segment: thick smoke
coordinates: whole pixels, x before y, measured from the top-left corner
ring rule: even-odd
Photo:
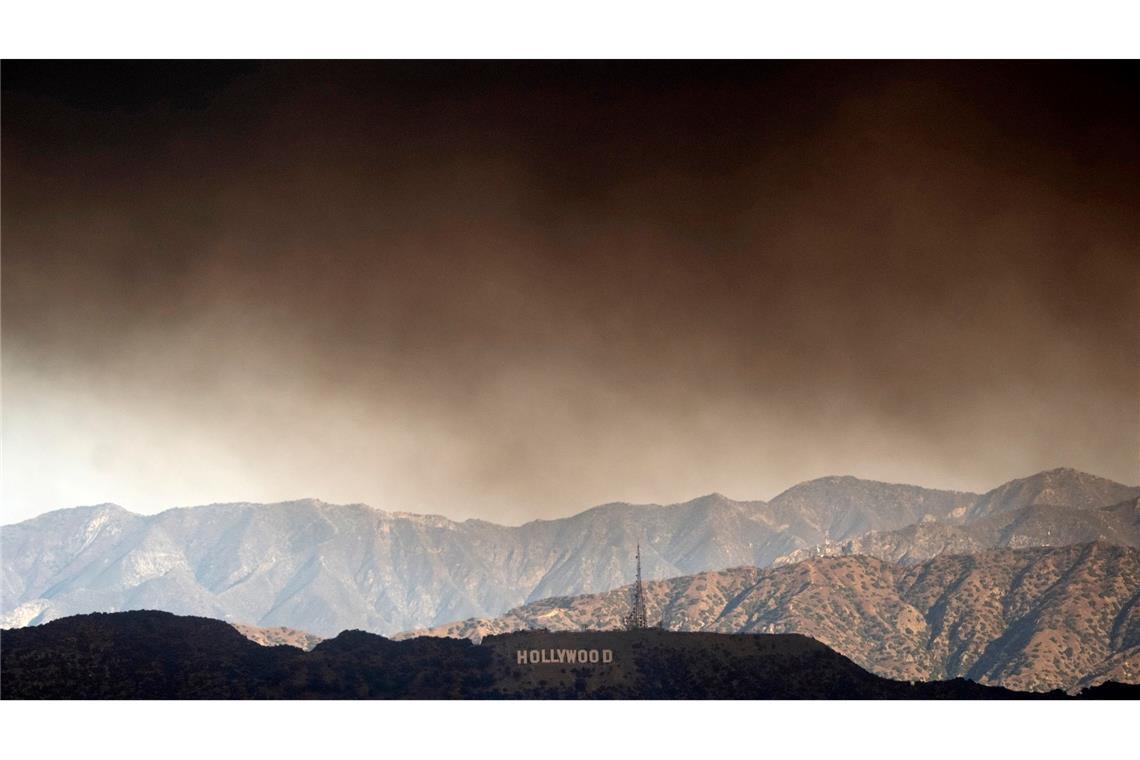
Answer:
[[[1138,483],[1140,236],[1136,219],[1140,137],[1130,72],[1108,64],[286,64],[237,68],[5,64],[3,108],[3,421],[5,522],[77,503],[113,501],[141,511],[215,501],[315,498],[508,522],[563,515],[606,500],[676,501],[714,490],[739,498],[767,498],[799,480],[832,473],[974,490],[1061,464]]]

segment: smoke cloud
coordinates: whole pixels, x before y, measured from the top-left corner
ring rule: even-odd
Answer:
[[[1140,137],[1134,74],[1122,65],[1091,63],[499,63],[61,64],[6,62],[3,73],[3,430],[5,522],[73,504],[113,501],[140,512],[215,501],[272,501],[304,497],[513,523],[565,515],[607,500],[674,502],[715,490],[736,498],[768,498],[800,480],[833,473],[978,491],[1048,467],[1072,466],[1129,483],[1140,482],[1140,233]]]

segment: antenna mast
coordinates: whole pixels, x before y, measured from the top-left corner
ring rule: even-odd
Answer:
[[[636,580],[631,590],[631,596],[630,611],[623,621],[626,630],[637,630],[647,628],[647,616],[644,597],[644,589],[641,572],[640,551],[640,546],[638,542],[636,552]]]

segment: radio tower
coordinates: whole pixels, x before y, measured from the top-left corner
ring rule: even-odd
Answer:
[[[638,542],[636,553],[636,580],[631,590],[630,612],[624,619],[625,630],[637,630],[647,628],[647,616],[644,597],[644,590],[641,572],[640,553],[640,546]]]

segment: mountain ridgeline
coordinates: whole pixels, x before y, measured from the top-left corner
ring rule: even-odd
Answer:
[[[24,626],[85,612],[157,609],[270,628],[289,627],[327,638],[349,628],[387,634],[475,617],[488,618],[535,600],[607,591],[631,582],[633,546],[641,543],[644,576],[656,580],[747,565],[763,568],[793,559],[858,550],[860,541],[884,544],[870,553],[888,558],[918,561],[962,545],[978,550],[998,546],[1057,545],[1070,539],[1136,545],[1140,490],[1072,470],[1055,470],[1003,485],[982,495],[832,476],[798,484],[767,502],[734,500],[715,494],[672,506],[607,504],[567,518],[508,527],[477,520],[458,522],[435,516],[382,511],[363,505],[333,505],[310,499],[271,505],[221,504],[171,510],[143,517],[110,504],[61,510],[0,529],[3,567],[0,626]]]

